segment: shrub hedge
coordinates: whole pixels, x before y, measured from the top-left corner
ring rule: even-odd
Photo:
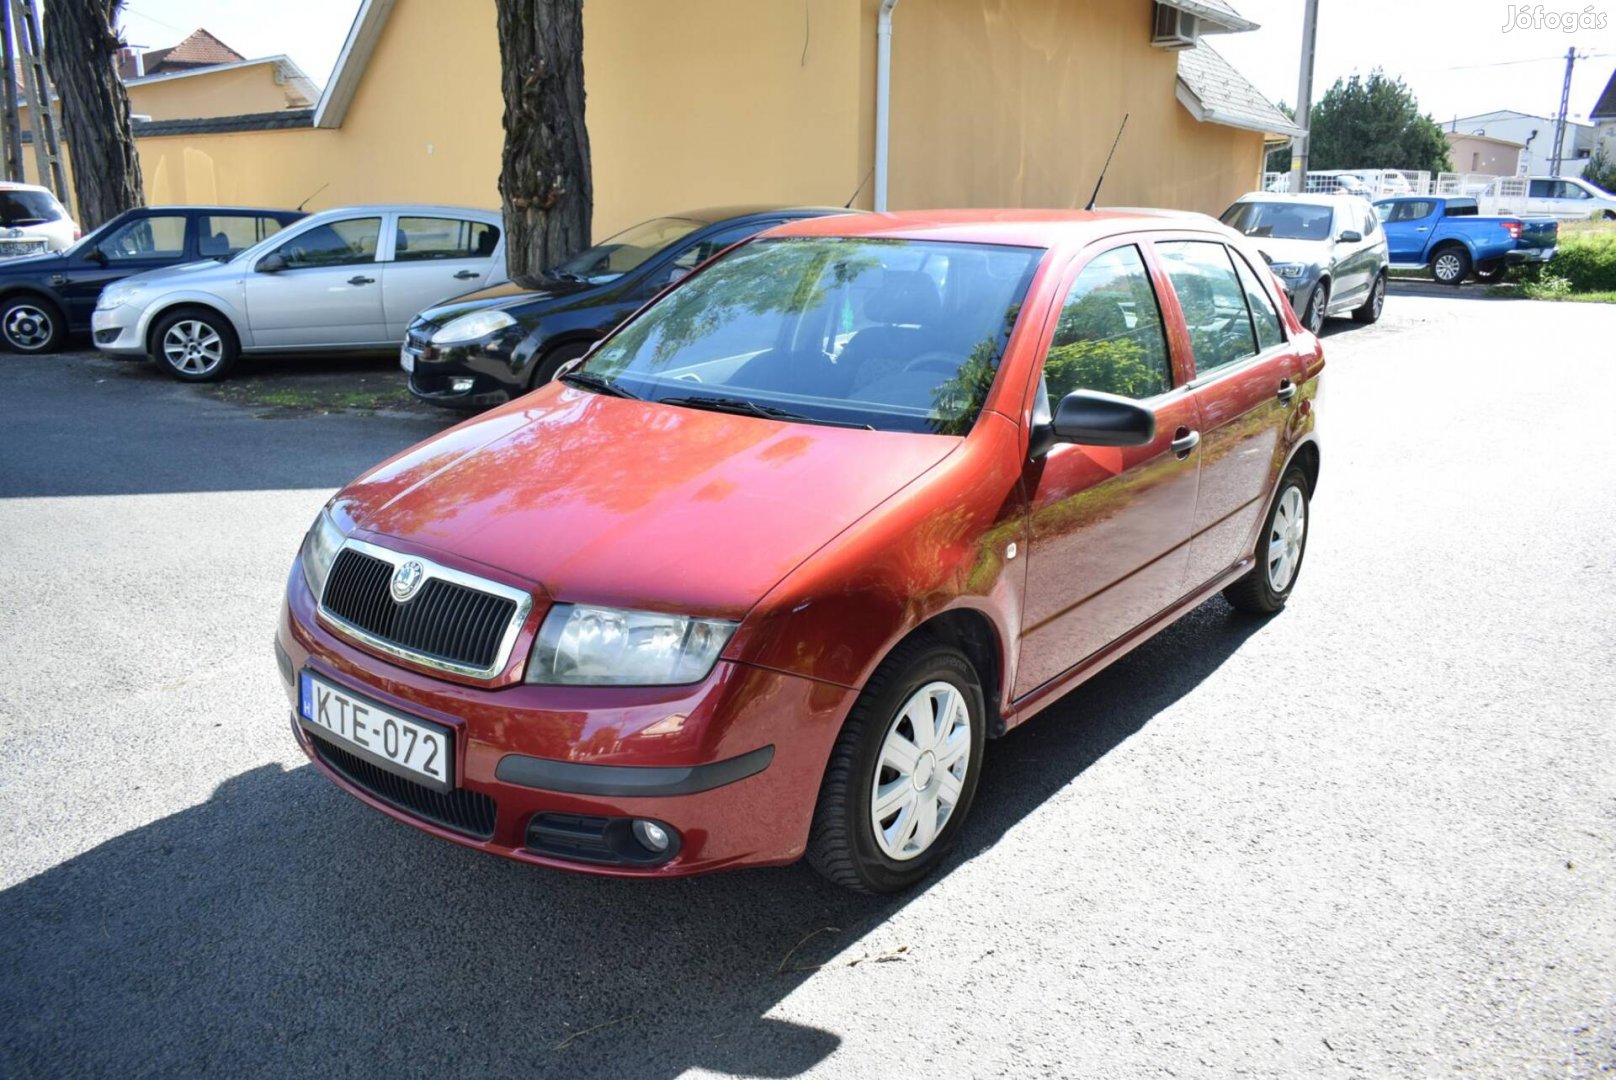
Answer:
[[[1521,280],[1533,283],[1559,278],[1568,282],[1572,292],[1616,292],[1616,230],[1603,230],[1595,232],[1562,233],[1557,253],[1547,264],[1531,264],[1520,273]]]

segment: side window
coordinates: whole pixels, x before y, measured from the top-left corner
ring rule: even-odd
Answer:
[[[673,272],[668,275],[668,280],[677,280],[714,255],[735,243],[768,227],[771,223],[734,226],[709,236],[689,246],[674,259],[672,265]]]
[[[1363,236],[1367,239],[1372,238],[1378,229],[1378,219],[1374,213],[1372,211],[1364,213],[1363,222],[1361,229]]]
[[[163,258],[179,259],[184,253],[185,217],[181,215],[143,216],[129,222],[96,243],[97,248],[112,263],[129,260]]]
[[[1559,197],[1567,199],[1586,199],[1591,198],[1587,191],[1576,184],[1568,181],[1561,181],[1560,186]]]
[[[1530,180],[1529,187],[1529,198],[1551,198],[1557,195],[1557,184],[1554,180],[1542,179]]]
[[[288,269],[374,263],[381,224],[379,216],[322,224],[292,237],[276,250],[286,259]]]
[[[1265,350],[1281,343],[1284,339],[1281,319],[1277,310],[1257,275],[1242,256],[1235,254],[1234,263],[1248,302],[1260,349]]]
[[[264,216],[240,214],[216,214],[197,217],[198,237],[198,252],[203,258],[231,256],[279,232],[283,226],[276,218]]]
[[[1172,386],[1171,366],[1158,301],[1138,248],[1129,246],[1105,252],[1092,259],[1076,278],[1063,305],[1051,345],[1044,362],[1044,386],[1051,414],[1061,398],[1077,389],[1095,390],[1140,399],[1164,392]]]
[[[399,262],[485,258],[491,256],[498,243],[500,233],[496,226],[484,223],[457,219],[425,217],[400,217],[397,225],[393,260]]]
[[[1156,245],[1184,314],[1193,349],[1197,375],[1201,376],[1255,355],[1258,350],[1254,331],[1244,294],[1226,248],[1221,243],[1206,241],[1172,241]]]

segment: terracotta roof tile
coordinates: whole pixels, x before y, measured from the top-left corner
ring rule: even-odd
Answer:
[[[145,75],[242,61],[246,59],[203,28],[199,28],[178,44],[167,48],[150,50],[143,55]]]

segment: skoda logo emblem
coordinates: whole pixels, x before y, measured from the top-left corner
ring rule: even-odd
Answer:
[[[401,603],[408,600],[415,594],[424,578],[424,568],[420,562],[412,559],[399,564],[392,575],[390,589],[394,600]]]

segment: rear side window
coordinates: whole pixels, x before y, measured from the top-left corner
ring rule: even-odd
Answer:
[[[284,257],[289,268],[302,268],[370,263],[375,260],[377,243],[380,234],[381,217],[371,217],[326,223],[294,236],[276,250]]]
[[[1237,253],[1234,258],[1234,263],[1246,296],[1260,350],[1266,350],[1282,342],[1284,338],[1281,321],[1276,308],[1251,266]]]
[[[158,258],[178,259],[184,255],[185,228],[186,220],[183,215],[154,215],[137,218],[116,229],[104,238],[96,242],[97,249],[111,262]]]
[[[1065,395],[1077,389],[1096,390],[1138,399],[1166,392],[1172,385],[1171,367],[1158,301],[1139,250],[1134,245],[1107,251],[1093,258],[1076,278],[1063,305],[1049,351],[1044,361],[1044,384],[1051,412]]]
[[[283,228],[281,222],[272,217],[257,215],[218,214],[198,216],[198,252],[203,258],[230,256],[275,234]]]
[[[1236,274],[1229,252],[1221,243],[1210,241],[1169,241],[1156,245],[1184,314],[1193,349],[1197,375],[1204,375],[1253,356],[1258,352],[1255,333],[1242,286]]]
[[[58,202],[48,193],[24,190],[0,191],[0,225],[7,227],[21,227],[58,221],[66,215]]]
[[[499,228],[490,224],[459,219],[428,217],[402,217],[398,219],[393,260],[399,262],[484,258],[491,256],[499,240]]]

